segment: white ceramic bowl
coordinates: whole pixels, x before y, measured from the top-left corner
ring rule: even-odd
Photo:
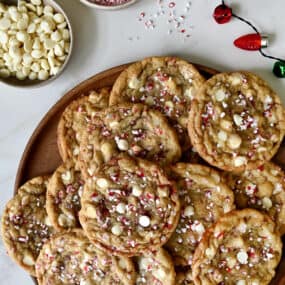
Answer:
[[[20,80],[13,76],[6,78],[1,78],[0,76],[0,82],[1,82],[8,85],[21,88],[36,88],[44,86],[48,84],[60,76],[67,65],[71,56],[73,48],[73,33],[71,24],[68,17],[62,8],[56,1],[52,0],[43,0],[44,5],[50,5],[56,11],[60,13],[64,16],[68,26],[68,29],[70,33],[70,47],[69,52],[65,60],[58,73],[57,74],[50,77],[46,80],[31,80],[27,79],[23,80]]]
[[[80,0],[82,3],[92,8],[102,9],[107,10],[115,10],[124,8],[130,5],[135,3],[138,0],[130,0],[129,2],[122,4],[114,6],[109,6],[97,4],[91,2],[87,0]]]

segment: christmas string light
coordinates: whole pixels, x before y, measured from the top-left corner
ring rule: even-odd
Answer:
[[[244,35],[240,37],[234,41],[234,45],[239,48],[246,50],[259,51],[262,56],[268,58],[272,59],[277,60],[273,67],[273,72],[276,76],[281,78],[285,78],[285,60],[267,54],[262,50],[268,46],[268,40],[267,36],[261,34],[258,30],[252,23],[245,19],[233,13],[231,8],[225,4],[225,0],[222,0],[221,4],[215,8],[213,15],[214,18],[218,24],[224,24],[230,21],[232,17],[236,18],[250,26],[254,31],[256,33]]]

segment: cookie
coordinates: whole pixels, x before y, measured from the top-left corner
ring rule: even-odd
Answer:
[[[155,285],[176,285],[175,280],[175,272],[173,263],[171,258],[165,250],[161,248],[157,251],[146,255],[140,256],[135,258],[135,263],[137,267],[137,272],[136,285],[146,285],[150,284]]]
[[[285,128],[285,122],[284,111],[280,99],[277,95],[267,84],[264,80],[253,74],[248,72],[233,72],[229,73],[221,73],[214,76],[205,83],[192,103],[189,119],[188,130],[192,143],[202,158],[212,165],[227,171],[243,171],[246,169],[254,169],[270,160],[277,151],[284,136]]]
[[[66,232],[60,233],[51,238],[49,242],[45,244],[36,262],[36,271],[39,285],[89,285],[93,284],[108,285],[130,285],[134,284],[136,276],[134,266],[131,260],[125,257],[116,257],[108,254],[98,249],[95,245],[91,244],[87,237],[84,234],[82,230],[76,229]]]
[[[183,149],[189,148],[190,142],[187,133],[187,127],[188,115],[191,105],[191,101],[195,96],[198,90],[205,81],[196,68],[191,64],[177,57],[150,57],[131,65],[120,74],[113,87],[110,97],[110,105],[113,105],[124,102],[143,103],[161,112],[167,116],[172,126],[176,129],[181,145]]]
[[[181,151],[175,131],[169,126],[167,121],[160,112],[153,110],[146,106],[141,104],[134,104],[127,103],[108,108],[101,112],[97,112],[96,117],[93,117],[92,122],[87,130],[84,134],[80,145],[79,164],[83,174],[86,179],[93,175],[99,165],[107,161],[119,152],[125,152],[132,156],[138,157],[157,162],[162,165],[166,165],[176,161],[180,158]]]
[[[156,164],[140,159],[135,159],[125,156],[120,156],[111,160],[100,167],[92,179],[86,182],[81,200],[82,207],[79,216],[80,221],[83,228],[90,240],[99,243],[103,249],[110,251],[113,254],[123,254],[129,256],[134,256],[157,250],[167,241],[176,227],[179,217],[180,204],[177,192],[172,182],[168,179],[163,171]]]
[[[82,131],[86,128],[86,124],[90,121],[92,117],[94,112],[99,110],[108,106],[110,88],[102,88],[101,90],[95,91],[91,91],[88,95],[82,96],[71,103],[66,108],[61,116],[58,126],[57,131],[57,140],[59,152],[63,161],[74,158],[75,163],[79,152],[79,145],[82,135]]]
[[[9,256],[20,266],[34,276],[35,276],[35,263],[43,244],[47,241],[54,231],[50,223],[45,209],[46,199],[46,190],[49,178],[48,176],[43,176],[41,177],[37,177],[30,180],[20,187],[17,193],[6,205],[2,218],[2,233],[3,241]]]
[[[173,177],[176,181],[181,205],[181,213],[179,221],[175,231],[166,245],[166,247],[173,258],[175,266],[184,266],[191,265],[195,250],[205,231],[222,216],[235,208],[234,203],[234,196],[232,191],[222,181],[222,177],[220,173],[208,167],[196,164],[191,164],[179,163],[171,168]]]
[[[69,160],[56,169],[52,176],[48,185],[47,192],[47,198],[46,207],[48,215],[53,226],[56,230],[60,231],[65,230],[71,228],[79,228],[80,226],[78,218],[78,213],[81,207],[80,198],[82,194],[84,182],[81,176],[81,172],[75,169],[74,161]]]
[[[225,181],[231,188],[234,192],[235,196],[235,202],[238,209],[251,208],[255,208],[268,214],[275,222],[282,236],[285,232],[285,175],[280,167],[270,162],[268,162],[256,169],[246,171],[240,174],[225,173]]]
[[[238,211],[233,211],[223,217],[212,227],[207,231],[195,252],[192,269],[193,271],[193,277],[195,285],[218,284],[258,284],[263,285],[268,284],[275,274],[275,269],[280,260],[282,251],[282,243],[278,232],[275,231],[275,224],[268,216],[253,209],[246,209]]]

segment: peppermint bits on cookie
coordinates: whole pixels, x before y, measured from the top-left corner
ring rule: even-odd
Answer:
[[[192,103],[191,108],[188,126],[188,130],[192,143],[200,156],[212,165],[227,171],[241,171],[255,168],[271,159],[277,151],[284,136],[285,130],[285,117],[283,108],[280,99],[274,91],[269,87],[265,81],[253,74],[248,72],[234,72],[230,73],[220,73],[212,77],[205,83]]]
[[[280,261],[282,250],[282,243],[279,234],[275,229],[275,224],[268,216],[252,209],[246,209],[239,211],[233,211],[222,217],[205,234],[202,240],[195,251],[192,268],[193,272],[194,285],[215,284],[269,284],[275,273],[275,269]]]
[[[164,173],[156,164],[140,159],[134,159],[124,155],[120,155],[101,166],[92,179],[86,182],[81,202],[82,208],[79,214],[80,221],[84,230],[91,241],[97,243],[106,250],[111,252],[116,255],[122,254],[130,256],[139,255],[159,249],[162,245],[166,243],[176,226],[178,221],[180,206],[178,195],[173,183],[166,177]]]
[[[202,238],[206,230],[222,216],[235,208],[234,203],[234,197],[232,192],[222,181],[222,177],[220,173],[208,167],[196,164],[178,163],[171,168],[172,172],[172,177],[176,180],[179,196],[181,203],[181,212],[178,224],[174,232],[165,246],[171,254],[173,258],[175,266],[191,266],[195,250]]]
[[[2,217],[2,233],[3,241],[8,253],[19,265],[33,276],[35,276],[35,266],[36,260],[43,246],[54,232],[55,232],[51,225],[45,208],[46,202],[46,195],[47,185],[49,180],[49,176],[40,176],[27,181],[24,185],[20,187],[17,194],[7,204]]]
[[[89,285],[93,284],[108,285],[127,285],[134,284],[136,276],[135,269],[131,259],[124,257],[118,257],[110,255],[98,249],[98,247],[90,242],[82,230],[71,230],[71,231],[60,233],[51,238],[49,242],[45,244],[36,263],[36,269],[39,285],[59,284],[70,285]]]

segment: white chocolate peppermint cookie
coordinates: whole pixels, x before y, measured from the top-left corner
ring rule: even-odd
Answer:
[[[81,176],[81,172],[75,169],[74,161],[69,160],[56,169],[52,176],[48,185],[47,194],[47,199],[46,206],[47,212],[51,222],[55,229],[59,231],[64,230],[71,228],[79,228],[80,226],[78,218],[78,213],[81,207],[80,198],[82,194],[84,182]]]
[[[36,272],[39,285],[93,285],[97,284],[104,285],[130,285],[134,284],[136,276],[135,269],[131,259],[124,257],[112,256],[98,249],[95,245],[91,243],[81,230],[73,230],[58,234],[52,237],[49,242],[45,244],[36,262]]]
[[[86,182],[81,201],[82,206],[79,216],[81,224],[83,228],[90,240],[96,243],[100,243],[101,247],[109,251],[113,254],[122,254],[130,256],[140,255],[152,251],[156,250],[165,244],[176,227],[179,217],[180,204],[177,192],[172,182],[168,180],[163,171],[156,164],[140,159],[135,159],[125,156],[119,156],[102,165],[96,173],[93,178]]]
[[[124,102],[141,103],[145,104],[161,112],[168,117],[171,124],[176,129],[182,149],[189,148],[190,144],[187,132],[187,127],[188,115],[191,105],[191,101],[195,96],[198,90],[205,81],[196,68],[191,64],[179,58],[173,57],[151,57],[135,63],[131,65],[125,70],[121,74],[116,81],[113,87],[110,98],[110,105],[113,105]]]
[[[189,120],[188,129],[192,143],[202,158],[212,165],[227,171],[241,171],[256,168],[272,158],[277,151],[284,136],[285,130],[285,119],[284,110],[280,99],[274,91],[269,87],[265,81],[253,74],[248,72],[232,72],[230,73],[221,73],[214,76],[205,83],[192,103]]]
[[[181,205],[181,212],[179,221],[177,226],[169,241],[167,242],[166,247],[173,258],[175,266],[186,266],[192,264],[194,252],[201,239],[206,230],[222,216],[235,208],[234,203],[234,196],[232,191],[222,181],[222,177],[219,172],[208,167],[196,164],[191,164],[179,163],[171,168],[172,176],[176,181]]]
[[[80,144],[80,167],[86,179],[93,175],[99,165],[106,161],[119,152],[125,152],[132,156],[138,157],[157,162],[162,165],[166,165],[176,161],[181,157],[181,151],[175,131],[169,125],[167,121],[161,113],[141,104],[135,104],[125,103],[117,106],[110,107],[101,112],[97,112],[85,133]]]
[[[45,207],[46,205],[46,191],[49,178],[48,176],[43,176],[41,177],[37,177],[30,180],[20,187],[17,193],[6,205],[2,218],[2,238],[8,254],[17,264],[34,276],[35,276],[35,262],[43,245],[54,231],[49,221]]]
[[[193,277],[195,285],[222,284],[252,284],[267,285],[275,275],[275,269],[280,261],[282,250],[282,243],[279,234],[275,229],[275,223],[266,215],[253,209],[245,209],[238,211],[233,211],[223,217],[213,226],[207,231],[195,252],[192,269],[193,271]]]
[[[146,255],[140,256],[135,258],[135,263],[137,267],[137,272],[136,285],[146,285],[150,284],[155,285],[175,285],[175,272],[173,263],[171,258],[165,250],[161,248],[158,251],[150,253]]]
[[[59,151],[63,161],[74,158],[75,162],[76,162],[79,152],[79,145],[82,137],[82,133],[92,118],[93,114],[97,111],[108,106],[110,88],[103,88],[97,91],[92,91],[87,95],[82,96],[68,105],[61,116],[58,126],[57,133],[57,139]]]
[[[235,196],[235,202],[238,208],[242,209],[247,208],[254,208],[262,211],[268,214],[275,222],[282,236],[285,232],[285,175],[280,167],[270,162],[268,162],[256,169],[246,171],[239,174],[225,173],[225,181],[231,188],[234,192]]]

